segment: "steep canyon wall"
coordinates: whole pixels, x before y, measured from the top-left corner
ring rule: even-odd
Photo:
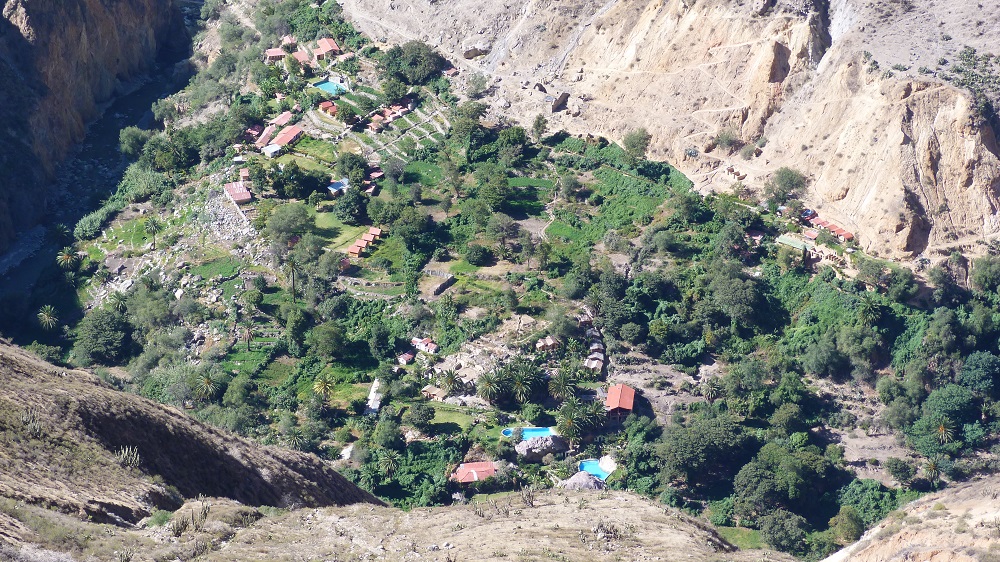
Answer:
[[[619,139],[629,130],[643,125],[653,134],[652,156],[670,159],[694,180],[699,190],[727,190],[733,181],[723,170],[731,163],[748,176],[744,183],[759,189],[773,170],[787,165],[805,172],[811,179],[804,201],[854,233],[865,248],[881,255],[904,257],[940,254],[959,244],[975,248],[978,241],[1000,234],[997,214],[1000,167],[994,131],[975,111],[969,94],[916,69],[926,66],[941,74],[964,44],[989,52],[1000,31],[1000,6],[961,0],[937,8],[931,0],[868,2],[853,0],[518,0],[484,4],[470,0],[344,0],[346,11],[361,29],[388,42],[422,38],[449,54],[466,76],[478,71],[497,79],[490,102],[502,113],[528,124],[540,112],[548,115],[552,128]],[[713,146],[715,135],[727,128],[749,143],[766,137],[761,155],[748,161]],[[571,92],[569,111],[551,114],[544,94],[532,88],[540,82],[549,93]],[[462,56],[474,47],[489,54],[469,61]],[[874,71],[865,52],[882,67]],[[887,73],[895,63],[909,69]]]
[[[160,53],[185,49],[187,39],[183,21],[172,0],[6,0],[3,4],[3,17],[0,21],[0,89],[4,94],[4,102],[0,107],[0,203],[0,252],[8,246],[16,231],[31,225],[46,213],[46,185],[58,164],[72,146],[84,137],[86,123],[98,116],[100,105],[121,91],[122,86],[151,67]]]

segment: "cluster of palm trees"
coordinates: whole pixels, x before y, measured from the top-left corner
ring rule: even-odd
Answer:
[[[569,442],[570,447],[574,447],[581,435],[585,432],[599,429],[604,423],[606,419],[606,411],[603,403],[597,400],[589,402],[584,402],[574,396],[563,401],[562,405],[556,415],[557,422],[556,427],[557,432]]]
[[[543,377],[538,368],[531,360],[525,357],[518,357],[496,370],[483,374],[476,383],[478,395],[492,405],[512,399],[519,404],[523,404],[529,401],[542,386]]]

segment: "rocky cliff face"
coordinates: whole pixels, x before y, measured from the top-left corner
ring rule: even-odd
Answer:
[[[569,111],[549,115],[551,128],[620,139],[627,130],[644,125],[653,135],[652,156],[671,159],[704,190],[728,190],[733,180],[724,171],[729,163],[746,174],[748,187],[760,188],[773,170],[784,165],[800,169],[813,179],[805,202],[856,234],[867,251],[900,257],[935,254],[1000,233],[997,212],[1000,164],[994,130],[973,111],[970,95],[916,69],[947,70],[947,63],[965,44],[987,51],[996,47],[989,40],[1000,32],[1000,6],[961,0],[943,8],[928,0],[865,3],[855,0],[641,0],[637,1],[533,0],[484,4],[470,0],[344,0],[345,10],[361,29],[394,42],[417,37],[439,46],[468,74],[481,71],[498,79],[491,103],[527,124],[539,113],[550,113],[544,94],[532,88],[540,82],[551,95],[570,91]],[[713,146],[712,141],[721,130],[731,130],[747,142],[767,138],[761,155],[748,161]],[[471,61],[462,56],[474,47],[489,54]],[[887,75],[894,63],[908,69]],[[882,66],[874,70],[865,52]]]
[[[71,146],[83,138],[86,123],[98,115],[100,106],[120,91],[125,84],[149,68],[161,51],[182,48],[187,37],[182,21],[171,0],[6,0],[3,4],[3,17],[0,21],[0,78],[6,103],[0,113],[4,127],[0,134],[5,149],[0,161],[0,251],[8,244],[16,230],[31,224],[45,212],[45,192],[42,188]]]

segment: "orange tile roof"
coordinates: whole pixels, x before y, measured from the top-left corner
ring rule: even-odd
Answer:
[[[340,48],[334,40],[329,38],[323,38],[318,41],[318,48],[316,52],[320,55],[324,55],[331,52],[340,52]]]
[[[452,480],[462,483],[467,483],[484,480],[497,474],[497,467],[495,462],[487,461],[483,462],[465,463],[460,464],[451,476]]]
[[[282,130],[275,138],[272,143],[280,146],[284,146],[293,142],[303,133],[302,129],[297,126],[293,125]]]
[[[605,403],[608,408],[612,410],[617,409],[632,410],[634,403],[635,390],[627,385],[621,384],[616,384],[609,388],[607,397]]]

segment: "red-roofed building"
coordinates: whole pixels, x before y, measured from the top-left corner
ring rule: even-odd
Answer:
[[[285,111],[278,116],[268,122],[271,124],[280,127],[286,125],[290,121],[292,117],[292,113],[289,111]]]
[[[815,226],[821,228],[828,228],[831,224],[830,222],[823,219],[814,219],[814,222],[812,222],[813,226]]]
[[[293,47],[297,45],[297,38],[292,35],[286,35],[281,38],[281,43],[284,47],[284,45],[289,45]]]
[[[239,205],[250,202],[252,200],[252,196],[246,183],[242,181],[224,184],[224,190],[229,199],[235,204]]]
[[[620,419],[628,415],[633,410],[635,393],[635,389],[623,384],[612,385],[609,389],[605,404],[609,417],[613,417]]]
[[[317,60],[323,60],[332,56],[336,55],[342,51],[334,40],[329,38],[323,38],[318,41],[318,47],[315,52]]]
[[[362,236],[362,240],[364,240],[372,244],[375,240],[375,236],[370,233],[364,233]]]
[[[497,463],[490,461],[482,461],[484,462],[463,463],[458,466],[449,479],[461,483],[468,483],[485,480],[496,475],[498,470]]]
[[[352,52],[348,53],[346,53],[341,55],[337,57],[337,62],[342,62],[348,60],[354,59],[356,55]]]
[[[839,237],[843,235],[846,231],[845,231],[841,228],[838,226],[834,225],[830,225],[829,229],[832,234]]]
[[[437,352],[440,347],[429,338],[423,338],[423,339],[415,337],[411,339],[411,344],[418,350],[426,353],[433,354]]]
[[[348,248],[347,252],[350,257],[354,257],[356,258],[360,257],[360,255],[363,249],[356,245],[352,245],[352,246]]]
[[[248,181],[250,178],[250,172],[248,168],[241,168],[239,171],[239,175],[240,181]]]
[[[327,114],[331,116],[336,116],[338,109],[335,103],[331,101],[323,101],[318,106],[320,111]]]
[[[407,365],[413,361],[415,357],[414,353],[408,351],[398,356],[397,360],[400,365]]]
[[[854,235],[850,232],[845,231],[841,236],[841,238],[845,241],[849,241],[854,239]]]
[[[293,125],[284,129],[277,135],[272,143],[279,146],[286,146],[293,143],[300,138],[303,133],[303,130],[297,126]]]
[[[259,149],[264,147],[268,145],[270,140],[276,131],[277,127],[273,125],[268,125],[263,131],[260,135],[255,142],[255,146]]]
[[[293,55],[296,60],[303,66],[312,66],[311,57],[309,53],[303,49],[298,49]]]
[[[271,48],[266,50],[264,54],[265,58],[265,62],[270,63],[274,63],[283,60],[287,53],[283,49],[279,48]]]
[[[816,230],[812,229],[808,229],[804,231],[803,232],[803,236],[810,240],[815,240],[817,239],[819,234]]]
[[[368,231],[371,234],[377,239],[381,238],[383,231],[381,228],[375,227],[370,227]]]

